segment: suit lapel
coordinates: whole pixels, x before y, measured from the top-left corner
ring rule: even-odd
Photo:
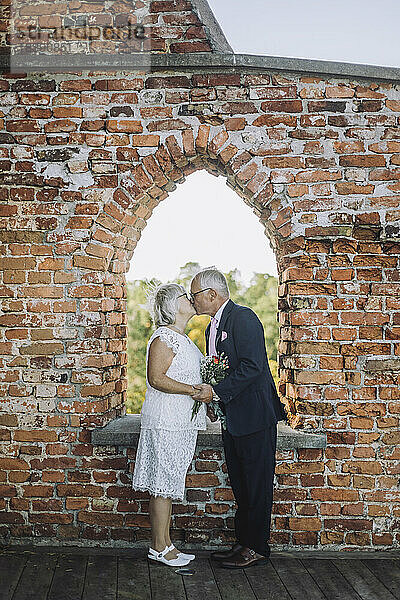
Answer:
[[[217,331],[216,340],[216,348],[219,343],[221,338],[222,332],[224,329],[227,320],[231,312],[235,305],[235,303],[231,300],[229,300],[224,309],[221,318]]]
[[[210,354],[209,353],[209,345],[210,327],[210,323],[209,323],[206,328],[205,332],[206,350],[206,355]]]

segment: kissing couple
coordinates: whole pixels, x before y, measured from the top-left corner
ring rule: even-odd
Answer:
[[[263,326],[254,311],[231,301],[226,277],[216,268],[206,268],[192,278],[190,295],[178,284],[161,284],[155,292],[152,309],[155,330],[148,342],[146,360],[146,393],[141,412],[141,426],[132,484],[133,489],[149,491],[150,496],[149,511],[151,526],[151,544],[147,558],[168,566],[181,567],[195,559],[195,555],[182,552],[175,547],[170,538],[172,500],[183,501],[186,474],[194,456],[198,431],[206,429],[206,414],[215,419],[208,406],[212,400],[217,401],[225,422],[222,432],[226,465],[237,508],[234,520],[236,540],[232,548],[211,553],[211,558],[226,568],[239,569],[265,563],[270,555],[269,540],[275,466],[277,421],[287,419],[284,407],[278,396],[268,363]],[[226,355],[228,362],[226,377],[214,385],[202,383],[200,367],[204,355],[184,332],[187,322],[196,314],[206,314],[212,318],[205,332],[207,356]],[[193,419],[192,411],[196,399],[201,406]]]

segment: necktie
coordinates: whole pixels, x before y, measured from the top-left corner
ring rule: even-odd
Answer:
[[[216,337],[218,322],[218,320],[213,317],[211,317],[210,333],[209,344],[209,354],[213,356],[217,355],[216,346]]]

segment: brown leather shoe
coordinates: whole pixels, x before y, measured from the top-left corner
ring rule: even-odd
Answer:
[[[211,559],[218,561],[221,561],[229,559],[234,556],[237,552],[243,548],[243,547],[240,543],[235,543],[232,547],[231,549],[223,551],[218,551],[211,553]]]
[[[240,569],[247,568],[251,566],[267,564],[269,556],[265,556],[257,553],[253,550],[248,548],[244,548],[236,553],[230,559],[224,560],[219,564],[224,568],[235,569]]]

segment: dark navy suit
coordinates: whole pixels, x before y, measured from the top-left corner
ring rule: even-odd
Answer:
[[[276,425],[279,420],[287,420],[285,409],[279,399],[269,366],[266,350],[263,326],[255,313],[249,308],[238,305],[229,300],[222,313],[216,336],[216,348],[218,353],[224,352],[228,356],[229,366],[228,373],[224,380],[213,387],[220,400],[221,407],[226,415],[226,431],[222,429],[226,462],[230,481],[238,507],[235,517],[235,534],[238,542],[264,555],[268,554],[267,542],[269,538],[273,491],[273,481],[275,469],[276,435]],[[206,348],[208,354],[210,326],[206,330]]]

